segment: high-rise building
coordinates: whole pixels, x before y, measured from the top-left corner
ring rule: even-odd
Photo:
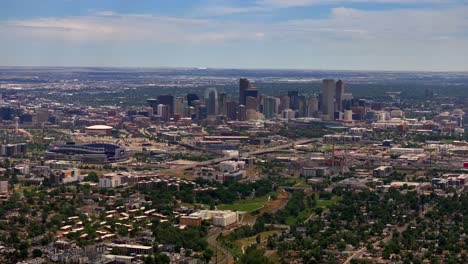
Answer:
[[[283,111],[283,110],[291,108],[290,107],[290,100],[289,96],[285,95],[283,96],[281,96],[280,101],[279,111]]]
[[[222,92],[218,94],[218,114],[225,115],[227,114],[226,110],[227,94],[224,92]]]
[[[239,104],[244,105],[245,105],[245,91],[250,88],[250,84],[249,80],[245,78],[241,78],[239,82]]]
[[[157,108],[157,114],[162,120],[167,121],[169,120],[170,114],[169,110],[169,106],[164,104],[159,104]]]
[[[239,121],[246,121],[247,119],[247,110],[245,106],[244,105],[240,105],[239,107],[238,118]]]
[[[328,120],[332,120],[334,116],[334,102],[335,98],[336,86],[335,81],[332,79],[324,79],[322,85],[322,104],[321,102],[322,109],[321,107],[322,114],[324,119]]]
[[[344,121],[352,121],[353,119],[353,112],[350,110],[345,110],[344,113]]]
[[[296,104],[297,110],[296,110],[301,118],[307,115],[307,108],[306,97],[303,95],[299,95],[301,96],[297,96],[295,104]]]
[[[184,98],[182,97],[176,97],[174,100],[174,115],[185,116],[185,107]]]
[[[200,105],[196,106],[196,119],[199,120],[205,120],[207,117],[207,107],[204,105]]]
[[[217,115],[218,113],[218,94],[216,89],[214,88],[208,88],[205,92],[205,102],[207,109],[207,115]]]
[[[170,94],[165,94],[167,95],[159,95],[157,99],[159,104],[167,105],[169,108],[169,115],[173,115],[174,113],[174,96]]]
[[[266,96],[263,100],[263,113],[266,119],[270,119],[275,117],[279,110],[280,99],[275,97],[270,96]]]
[[[190,106],[194,106],[193,102],[199,100],[200,100],[197,94],[187,94],[187,105]]]
[[[335,111],[342,112],[343,110],[343,99],[345,91],[345,83],[341,80],[340,80],[336,83],[335,100],[336,104]]]
[[[298,102],[299,92],[297,91],[288,91],[288,95],[290,102],[289,104],[291,109],[296,110],[300,109],[299,108],[299,100]]]
[[[244,101],[247,102],[247,97],[251,97],[258,98],[258,91],[256,87],[251,87],[245,91],[244,96]]]
[[[258,104],[259,106],[258,102],[257,97],[247,96],[246,99],[246,105],[245,105],[247,109],[255,110],[256,112],[258,109]]]
[[[319,105],[317,96],[311,96],[308,98],[307,105],[307,116],[310,117],[316,117],[319,109]]]
[[[237,120],[237,112],[238,106],[237,102],[233,101],[234,100],[230,100],[226,102],[226,115],[229,120]]]
[[[282,111],[282,118],[290,120],[288,119],[294,119],[296,114],[296,112],[294,110],[290,109],[286,109]]]
[[[147,106],[153,108],[153,111],[156,112],[157,110],[157,108],[158,104],[159,104],[157,99],[147,99]]]

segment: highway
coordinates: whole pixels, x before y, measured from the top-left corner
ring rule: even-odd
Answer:
[[[247,158],[254,155],[258,155],[277,151],[283,149],[291,148],[295,146],[296,145],[300,145],[309,143],[315,141],[315,139],[302,139],[304,140],[299,140],[294,142],[281,145],[257,150],[248,152],[241,154],[241,158]],[[169,169],[169,171],[176,170],[188,170],[201,166],[205,166],[212,165],[225,161],[233,159],[232,157],[220,157],[222,158],[217,158],[210,160],[202,162],[200,162],[188,165],[178,166],[174,168]]]

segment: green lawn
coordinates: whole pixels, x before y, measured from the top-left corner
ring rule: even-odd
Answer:
[[[315,206],[312,208],[306,208],[305,210],[301,211],[297,217],[291,216],[289,216],[286,220],[286,224],[289,225],[293,225],[303,221],[309,217],[310,215],[314,213],[314,209],[319,207],[323,207],[325,209],[331,206],[342,199],[340,198],[342,197],[334,195],[330,200],[326,200],[320,199],[317,193],[315,198],[317,202]]]
[[[336,203],[337,202],[341,200],[341,197],[339,196],[333,196],[331,200],[317,200],[317,207],[329,207]]]
[[[252,199],[246,199],[237,201],[232,204],[225,204],[217,206],[219,210],[225,210],[240,211],[251,212],[262,208],[268,201],[268,196],[263,196],[265,197],[261,197]]]

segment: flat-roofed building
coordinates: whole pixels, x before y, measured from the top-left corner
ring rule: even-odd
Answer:
[[[148,246],[132,244],[120,244],[110,243],[112,244],[107,244],[107,246],[113,249],[117,249],[121,254],[128,255],[136,254],[137,255],[149,255],[153,254],[153,248],[152,246]]]
[[[193,216],[181,216],[179,220],[179,224],[181,225],[192,226],[201,226],[202,222],[203,219],[201,217]]]

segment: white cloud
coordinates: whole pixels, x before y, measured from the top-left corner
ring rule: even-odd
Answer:
[[[463,58],[468,57],[468,6],[459,6],[436,9],[405,9],[370,11],[341,7],[331,9],[329,16],[324,18],[298,19],[286,21],[270,22],[258,20],[233,20],[226,18],[214,18],[206,19],[160,16],[144,14],[122,14],[110,12],[101,12],[79,17],[50,18],[15,20],[0,22],[0,35],[9,43],[63,43],[63,47],[73,47],[80,43],[89,46],[96,44],[125,44],[121,46],[135,47],[135,43],[143,43],[148,47],[158,44],[170,44],[165,46],[187,47],[187,50],[197,48],[218,49],[218,54],[237,57],[235,54],[249,53],[251,60],[260,61],[272,58],[282,58],[277,65],[307,65],[304,61],[325,57],[340,63],[349,62],[339,69],[354,64],[364,64],[381,63],[387,65],[402,63],[416,68],[416,63],[423,64],[429,68],[444,63],[445,67],[452,66],[468,68]],[[0,41],[0,50],[4,50],[5,44]]]
[[[281,8],[288,7],[293,7],[306,6],[328,4],[338,4],[361,3],[366,3],[389,4],[412,4],[416,3],[418,4],[425,3],[446,4],[463,2],[463,0],[258,0],[257,3],[261,5],[270,6],[283,7]]]
[[[398,4],[402,5],[415,4],[435,4],[447,6],[461,4],[466,4],[467,0],[255,0],[252,5],[242,6],[216,5],[203,8],[204,12],[211,15],[221,15],[245,13],[261,13],[270,12],[279,9],[298,7],[303,7],[321,5],[340,5],[364,3],[383,4]]]
[[[212,20],[148,15],[144,14],[121,14],[105,11],[88,16],[59,18],[47,18],[24,20],[14,20],[0,23],[0,28],[6,35],[11,37],[32,38],[38,40],[51,40],[81,42],[124,41],[145,41],[163,43],[198,43],[232,41],[246,39],[259,39],[258,34],[263,32],[253,31],[245,32],[243,25],[233,22],[223,22]]]
[[[34,39],[52,39],[64,41],[81,41],[85,42],[102,41],[144,41],[166,43],[210,43],[247,40],[258,41],[267,40],[322,40],[347,39],[351,40],[362,39],[375,39],[386,40],[390,42],[413,40],[425,41],[434,40],[461,39],[467,38],[468,32],[468,7],[441,9],[406,9],[370,11],[341,7],[331,9],[330,17],[315,19],[301,19],[282,22],[264,23],[260,21],[216,19],[206,19],[160,16],[144,14],[121,14],[108,11],[97,12],[87,16],[56,18],[47,18],[6,21],[0,24],[0,29],[6,37],[18,37]],[[297,2],[305,2],[309,0],[293,0]]]

